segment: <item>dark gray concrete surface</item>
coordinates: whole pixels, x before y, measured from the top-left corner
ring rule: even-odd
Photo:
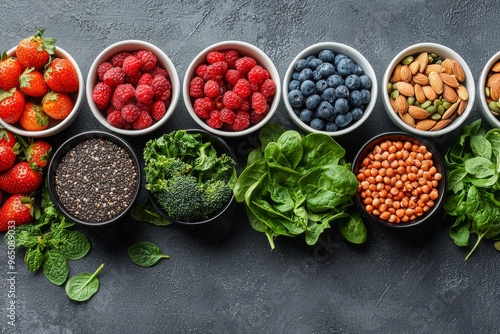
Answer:
[[[463,262],[468,249],[456,247],[447,232],[451,222],[438,215],[424,231],[402,234],[367,223],[370,240],[358,247],[345,242],[334,228],[324,234],[316,247],[308,247],[302,238],[277,238],[275,251],[271,251],[265,236],[251,229],[241,205],[235,205],[223,222],[230,225],[229,234],[214,240],[179,226],[158,227],[128,219],[111,227],[78,229],[90,239],[93,248],[83,260],[69,261],[70,276],[95,270],[102,262],[105,266],[99,275],[100,289],[88,302],[79,303],[69,300],[62,287],[52,285],[40,272],[30,273],[23,263],[24,250],[17,252],[16,316],[15,329],[7,325],[7,251],[5,245],[0,246],[0,292],[2,296],[0,324],[3,333],[302,333],[497,333],[500,327],[498,314],[499,256],[491,241],[484,241],[469,261]],[[499,37],[496,27],[500,10],[493,2],[477,1],[444,2],[419,0],[415,1],[193,1],[167,2],[126,0],[121,2],[89,1],[49,1],[3,0],[1,4],[0,49],[9,49],[34,32],[34,26],[46,28],[46,35],[57,39],[57,45],[71,53],[79,64],[85,77],[95,56],[108,45],[126,39],[141,39],[157,45],[172,59],[182,80],[189,63],[203,48],[216,42],[232,39],[252,43],[266,52],[275,63],[281,77],[297,53],[311,44],[324,41],[341,42],[356,48],[371,62],[379,80],[393,57],[404,48],[417,42],[437,42],[452,48],[467,61],[476,79],[488,59],[498,51]],[[355,132],[338,140],[352,158],[365,141],[382,132],[396,129],[384,112],[379,91],[377,106],[369,120]],[[151,268],[141,268],[131,262],[126,253],[128,247],[139,240],[153,242],[172,257]],[[59,135],[48,139],[55,147],[70,137],[85,130],[104,129],[93,117],[85,101],[80,114],[71,127]],[[154,137],[173,130],[197,127],[181,101],[173,117]],[[251,137],[228,141],[243,159],[252,146]],[[288,129],[297,129],[281,104],[273,120]],[[457,133],[436,140],[443,155]],[[149,137],[127,138],[139,154]],[[480,117],[478,101],[466,124]],[[142,190],[140,201],[147,195]]]

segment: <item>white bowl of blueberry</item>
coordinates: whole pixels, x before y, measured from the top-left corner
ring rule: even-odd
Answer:
[[[291,63],[284,78],[283,89],[283,98],[287,110],[290,116],[299,127],[308,132],[324,133],[331,136],[341,136],[357,128],[369,117],[375,105],[377,96],[377,85],[375,72],[364,56],[356,50],[344,44],[331,42],[325,42],[312,45],[300,52]]]

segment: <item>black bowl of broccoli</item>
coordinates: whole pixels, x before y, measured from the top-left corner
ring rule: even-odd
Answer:
[[[236,157],[231,148],[220,138],[203,130],[195,129],[193,130],[178,130],[147,142],[144,151],[146,187],[150,200],[157,211],[167,219],[175,223],[190,225],[204,224],[214,221],[224,213],[230,206],[234,197],[232,189],[236,181]]]

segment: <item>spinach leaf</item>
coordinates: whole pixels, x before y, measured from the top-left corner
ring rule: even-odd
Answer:
[[[338,164],[339,160],[345,155],[345,150],[329,136],[317,133],[310,133],[302,139],[303,153],[302,159],[300,163],[302,169],[307,170],[321,166]]]
[[[251,186],[257,183],[264,174],[268,172],[268,164],[264,161],[257,161],[243,170],[233,190],[236,202],[244,202],[246,193]]]
[[[365,242],[367,238],[368,233],[366,227],[363,222],[360,213],[352,211],[348,217],[343,218],[339,221],[338,225],[342,236],[348,241],[355,244],[361,244]]]
[[[468,172],[463,168],[458,168],[453,170],[448,174],[447,181],[447,190],[450,191],[450,190],[456,193],[460,191],[464,188],[463,179],[467,176]]]
[[[43,263],[43,268],[44,274],[48,280],[52,283],[56,285],[60,285],[64,283],[68,275],[69,271],[67,260],[63,253],[55,249],[51,249],[45,252],[45,260]]]
[[[279,145],[275,142],[271,142],[266,146],[265,153],[265,159],[270,163],[289,168],[291,168],[291,164],[282,152]]]
[[[261,148],[256,148],[250,152],[247,160],[247,164],[248,166],[256,162],[260,162],[260,161],[264,160],[264,156],[263,152]]]
[[[259,134],[259,138],[262,146],[262,151],[265,151],[267,145],[272,142],[276,142],[279,138],[285,131],[279,124],[272,122],[271,122],[264,125]]]
[[[100,272],[104,265],[102,264],[92,275],[89,273],[83,273],[70,278],[66,284],[65,289],[66,293],[70,299],[77,301],[86,301],[91,297],[98,291],[99,287],[99,279],[95,276]]]
[[[285,131],[279,138],[277,142],[279,146],[282,153],[288,161],[291,169],[295,169],[301,160],[303,155],[303,148],[301,142],[302,139],[299,133],[295,131]]]
[[[485,158],[489,160],[491,159],[492,151],[492,147],[490,143],[484,136],[477,135],[473,136],[472,136],[470,140],[470,144],[472,151],[476,156]]]
[[[320,235],[328,228],[330,228],[330,222],[337,219],[342,218],[348,217],[348,214],[344,212],[330,212],[322,218],[321,221],[317,222],[313,221],[309,221],[305,235],[306,243],[309,245],[315,245],[318,240]]]
[[[276,236],[271,228],[259,219],[253,213],[248,207],[249,206],[245,206],[246,208],[247,216],[251,225],[256,231],[260,232],[265,233],[268,239],[271,249],[275,249],[274,238]]]
[[[42,264],[44,260],[44,256],[40,249],[40,247],[36,247],[34,248],[30,248],[26,250],[25,256],[24,260],[28,269],[33,272],[37,270]]]
[[[458,194],[455,194],[445,198],[443,205],[443,207],[446,213],[450,215],[456,216],[463,213],[465,209],[464,201],[466,195],[466,191],[465,190],[461,190]]]
[[[130,214],[132,218],[138,221],[142,221],[151,223],[160,226],[166,226],[171,224],[172,222],[164,217],[156,210],[148,197],[143,204],[135,207],[131,210]]]
[[[465,162],[465,170],[470,174],[474,175],[478,178],[488,178],[495,175],[495,169],[493,163],[488,159],[481,157],[476,157],[471,159],[470,159]]]
[[[64,242],[59,243],[55,245],[55,248],[62,252],[68,260],[76,260],[81,258],[85,256],[89,252],[90,248],[90,243],[86,237],[81,233],[77,231],[68,231],[62,230],[67,232]]]
[[[496,222],[500,220],[500,204],[492,197],[492,194],[486,194],[479,190],[473,185],[469,190],[467,195],[466,206],[468,216],[473,220],[473,224],[481,231],[487,229]]]
[[[278,184],[271,182],[267,184],[267,190],[270,194],[271,198],[276,204],[274,207],[281,212],[285,212],[290,211],[294,209],[295,205],[294,201],[292,199],[288,189]]]
[[[454,240],[455,244],[459,246],[468,246],[469,242],[470,232],[470,221],[466,220],[466,216],[461,214],[456,220],[449,230],[450,237]]]
[[[169,258],[169,255],[163,255],[160,250],[157,246],[151,243],[147,242],[140,242],[131,246],[128,250],[128,254],[130,258],[134,263],[143,267],[149,267],[154,265],[162,258]]]

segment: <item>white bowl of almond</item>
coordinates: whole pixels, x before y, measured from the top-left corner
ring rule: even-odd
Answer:
[[[428,137],[438,137],[448,133],[460,127],[472,110],[475,98],[475,88],[473,76],[468,66],[461,56],[451,49],[442,45],[433,43],[421,43],[409,47],[399,53],[392,61],[385,72],[382,82],[383,99],[386,110],[392,121],[403,130],[418,135]]]
[[[487,63],[482,72],[478,82],[478,93],[481,109],[485,118],[493,128],[500,128],[500,52],[497,52]]]

